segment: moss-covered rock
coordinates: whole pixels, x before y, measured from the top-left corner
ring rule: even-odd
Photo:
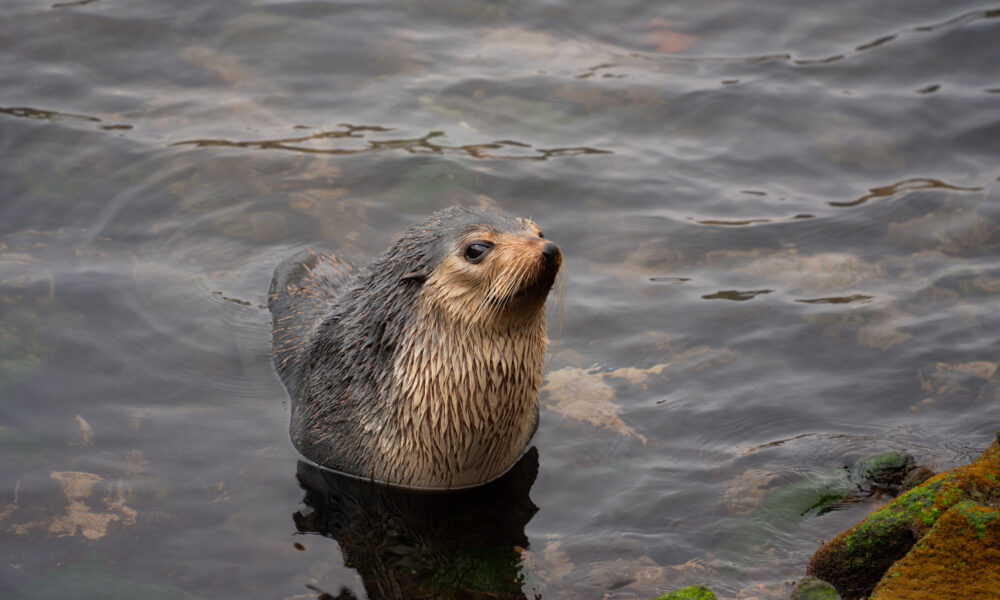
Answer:
[[[656,600],[717,600],[717,596],[707,587],[698,585],[699,586],[690,586],[665,594]]]
[[[976,462],[933,477],[900,496],[853,528],[842,533],[819,549],[809,563],[807,573],[831,583],[843,597],[856,597],[870,593],[889,568],[910,551],[911,547],[933,527],[941,515],[960,502],[970,500],[981,503],[1000,503],[1000,446],[996,440]]]
[[[832,585],[814,577],[806,577],[798,582],[793,589],[791,594],[788,600],[840,600],[840,597]]]
[[[935,471],[925,466],[921,466],[909,473],[904,479],[900,487],[900,491],[903,492],[907,491],[922,484],[935,475]]]
[[[861,460],[852,468],[854,478],[870,485],[877,487],[891,489],[900,486],[909,473],[915,469],[915,460],[908,454],[901,452],[887,452]]]
[[[895,563],[880,581],[871,596],[871,600],[896,600],[902,598],[909,600],[965,600],[973,598],[1000,598],[1000,510],[964,500],[946,511],[905,557]]]

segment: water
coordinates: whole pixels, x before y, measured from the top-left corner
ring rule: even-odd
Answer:
[[[736,3],[267,2],[49,2],[7,0],[0,13],[0,338],[0,597],[292,598],[390,596],[592,598],[650,598],[680,586],[705,582],[724,598],[784,598],[816,547],[878,506],[877,498],[821,513],[809,506],[844,465],[887,449],[903,450],[940,469],[969,460],[990,442],[1000,420],[997,350],[1000,236],[1000,78],[1000,7],[973,2]],[[483,493],[427,500],[327,477],[300,464],[287,439],[288,400],[271,366],[265,293],[274,264],[303,246],[371,257],[429,211],[465,202],[534,218],[565,253],[566,294],[561,330],[550,308],[558,350],[550,362],[536,450],[512,477]]]

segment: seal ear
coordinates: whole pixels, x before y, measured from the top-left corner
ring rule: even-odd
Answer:
[[[422,269],[420,270],[412,271],[403,275],[400,280],[402,282],[411,281],[415,281],[421,283],[425,281],[429,274],[427,270]]]

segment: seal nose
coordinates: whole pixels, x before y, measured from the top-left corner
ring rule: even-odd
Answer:
[[[556,259],[560,254],[560,250],[558,246],[551,242],[546,242],[542,248],[542,254],[545,258],[547,264],[551,265]]]

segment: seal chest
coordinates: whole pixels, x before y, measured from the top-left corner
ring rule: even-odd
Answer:
[[[414,487],[449,488],[481,484],[500,476],[519,458],[538,424],[538,400],[546,343],[544,304],[561,264],[561,253],[531,221],[454,207],[432,215],[425,223],[407,230],[401,239],[366,268],[358,272],[329,255],[310,255],[278,267],[271,289],[275,364],[293,399],[291,430],[293,442],[304,455],[320,465],[383,482]]]

